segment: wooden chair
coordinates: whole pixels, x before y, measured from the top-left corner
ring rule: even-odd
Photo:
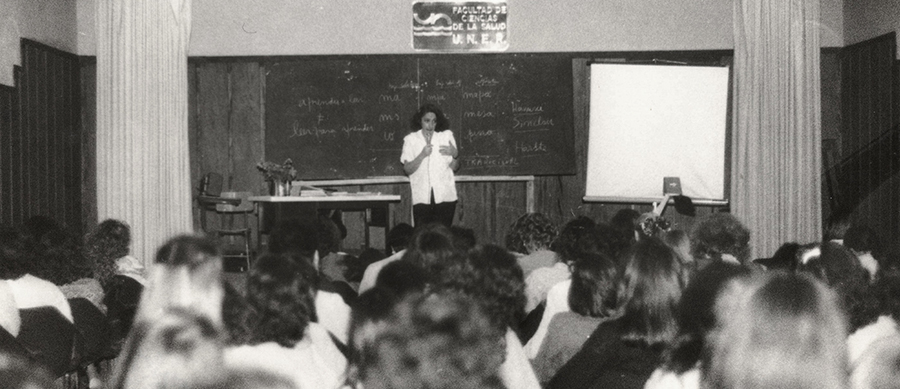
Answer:
[[[243,258],[245,265],[242,270],[248,270],[252,259],[251,224],[248,216],[254,213],[255,209],[254,204],[247,199],[254,194],[249,192],[221,191],[222,180],[221,175],[214,173],[209,173],[201,180],[200,189],[200,194],[197,198],[200,215],[201,228],[204,232],[217,238],[222,245],[225,259],[232,258]],[[217,227],[211,227],[208,223],[208,212],[217,216]],[[243,221],[236,226],[235,217],[240,217]],[[236,242],[239,237],[243,242]]]

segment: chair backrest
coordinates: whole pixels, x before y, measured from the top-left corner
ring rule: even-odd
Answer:
[[[20,309],[21,323],[20,333],[17,338],[24,347],[32,352],[35,360],[46,366],[54,377],[59,377],[66,373],[72,365],[74,344],[76,335],[75,326],[70,322],[54,307],[45,306],[34,308]]]
[[[254,211],[254,204],[247,199],[254,194],[253,193],[244,191],[245,192],[221,192],[220,197],[225,198],[240,198],[242,202],[238,205],[226,204],[216,204],[216,211],[222,213],[248,213]]]
[[[112,328],[106,316],[101,310],[88,300],[84,298],[74,298],[68,300],[72,310],[75,328],[81,335],[82,344],[79,363],[82,366],[116,356],[111,350]]]
[[[205,174],[201,180],[199,190],[199,194],[202,196],[212,196],[217,197],[221,194],[223,186],[223,177],[220,173],[211,172]]]
[[[0,326],[0,353],[17,355],[33,361],[32,353],[21,344],[17,338],[10,333],[4,328]]]

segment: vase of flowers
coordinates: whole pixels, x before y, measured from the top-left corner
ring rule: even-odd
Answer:
[[[268,185],[270,196],[289,196],[292,183],[296,178],[297,172],[293,165],[292,161],[289,157],[283,164],[277,164],[267,161],[258,163],[257,168],[263,175]]]

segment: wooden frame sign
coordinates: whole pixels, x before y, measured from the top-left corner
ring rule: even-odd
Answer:
[[[412,42],[414,50],[429,51],[504,51],[509,47],[507,18],[508,12],[507,1],[453,2],[449,1],[417,1],[413,2],[412,35]]]

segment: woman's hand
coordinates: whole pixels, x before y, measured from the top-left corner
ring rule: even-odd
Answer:
[[[446,155],[455,158],[458,156],[458,149],[452,144],[447,144],[449,145],[445,145],[439,146],[439,153],[442,155]]]
[[[422,150],[419,156],[423,158],[426,157],[430,156],[433,151],[433,145],[429,144],[427,144]]]

